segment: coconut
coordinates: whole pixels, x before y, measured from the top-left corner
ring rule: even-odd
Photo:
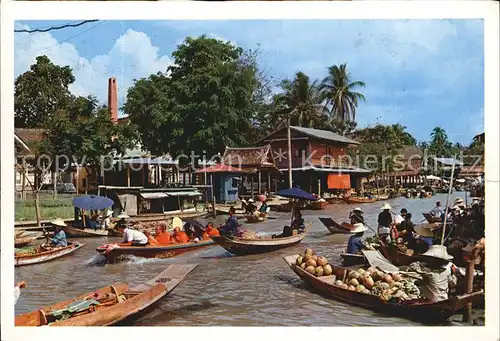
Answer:
[[[315,267],[311,266],[307,266],[305,270],[309,273],[311,274],[315,274]]]
[[[317,266],[315,270],[315,274],[317,277],[321,277],[322,276],[324,271],[322,266]]]
[[[317,261],[318,257],[317,255],[313,255],[312,258],[313,259],[316,261]]]
[[[390,274],[386,274],[384,277],[384,281],[387,283],[389,283],[389,284],[393,282],[393,279],[391,275]]]
[[[319,266],[323,266],[327,264],[328,262],[326,258],[322,256],[319,256],[316,261]]]
[[[344,282],[341,286],[342,289],[348,289],[349,286],[345,283]]]
[[[358,272],[361,276],[362,275],[365,273],[365,270],[361,268],[357,270],[357,274]]]
[[[327,264],[323,266],[324,274],[326,276],[330,276],[333,272],[333,270],[330,264]]]
[[[301,265],[303,261],[303,257],[302,256],[298,256],[296,260],[296,265],[300,265],[299,266]]]
[[[399,274],[395,274],[392,276],[394,281],[399,282],[403,279],[401,275]]]
[[[374,285],[374,281],[372,277],[368,276],[369,277],[365,277],[363,281],[364,285],[369,289],[371,289]]]
[[[372,274],[377,270],[373,267],[369,267],[367,270],[367,273],[368,271],[371,275]]]
[[[314,251],[312,249],[308,248],[307,248],[304,253],[306,255],[311,255],[311,257],[314,253]]]
[[[359,284],[358,280],[354,278],[352,278],[349,282],[349,284],[354,286],[358,286]]]
[[[360,274],[356,272],[352,272],[350,276],[350,278],[359,279],[360,275]]]
[[[349,285],[347,289],[351,291],[355,291],[356,287],[355,289],[355,286],[351,285],[350,286]]]
[[[334,284],[335,286],[340,287],[344,284],[341,280],[336,280]]]
[[[307,260],[313,259],[312,256],[313,255],[304,255],[303,260],[305,262],[309,261]]]
[[[356,291],[359,292],[363,291],[361,290],[366,290],[366,289],[363,285],[359,285],[356,287]]]
[[[304,262],[299,266],[303,269],[305,269],[307,266],[307,264],[308,263]]]
[[[367,289],[365,289],[361,291],[363,294],[371,294],[371,292]]]
[[[315,260],[314,259],[310,259],[307,261],[307,265],[309,266],[313,266],[315,269],[317,266],[317,264]]]

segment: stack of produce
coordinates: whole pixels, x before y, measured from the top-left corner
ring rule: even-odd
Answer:
[[[332,266],[328,262],[328,261],[325,257],[316,255],[314,251],[309,248],[305,250],[304,254],[297,257],[296,264],[309,273],[318,277],[325,276],[331,276],[333,272]]]
[[[251,240],[255,239],[259,239],[259,237],[255,232],[250,230],[245,229],[240,231],[239,232],[237,235],[239,238],[246,239],[251,239]]]
[[[380,247],[380,241],[379,237],[375,236],[371,237],[368,237],[364,239],[363,244],[363,249],[366,250],[378,250]]]
[[[370,294],[378,296],[384,300],[388,301],[393,300],[414,300],[419,298],[420,292],[418,288],[411,279],[404,278],[399,274],[390,275],[371,267],[366,270],[362,269],[354,270],[349,271],[344,281],[340,280],[335,281],[334,285],[341,288],[366,294]]]

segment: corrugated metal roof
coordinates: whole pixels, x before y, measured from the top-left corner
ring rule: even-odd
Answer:
[[[339,142],[350,144],[354,144],[359,145],[360,143],[347,137],[338,134],[330,131],[310,128],[306,128],[297,126],[290,126],[290,129],[307,135],[315,138]]]
[[[197,191],[191,191],[187,192],[174,192],[168,193],[168,196],[197,196],[202,195],[202,193]]]
[[[145,199],[157,199],[164,198],[168,197],[168,195],[164,193],[142,193],[139,195]]]

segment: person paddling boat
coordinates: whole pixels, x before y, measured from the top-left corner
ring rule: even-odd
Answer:
[[[53,221],[52,220],[51,224],[54,228],[54,236],[51,240],[48,246],[53,247],[64,247],[68,246],[66,235],[63,229],[67,226],[66,225],[65,222],[61,219],[57,219]]]
[[[362,238],[364,234],[364,232],[368,230],[368,229],[364,224],[360,223],[355,223],[353,229],[349,232],[352,234],[348,240],[347,253],[352,254],[356,254],[360,253],[363,247],[363,242]]]
[[[365,224],[364,223],[364,221],[363,212],[361,208],[357,207],[351,212],[349,218],[352,225],[359,223]]]

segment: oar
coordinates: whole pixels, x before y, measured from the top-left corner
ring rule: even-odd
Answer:
[[[365,223],[363,224],[365,225],[372,230],[372,233],[373,231],[376,235],[376,231],[369,225]],[[355,213],[353,212],[350,213],[357,217],[361,219],[361,217]],[[362,219],[363,221],[365,220],[363,219]]]

